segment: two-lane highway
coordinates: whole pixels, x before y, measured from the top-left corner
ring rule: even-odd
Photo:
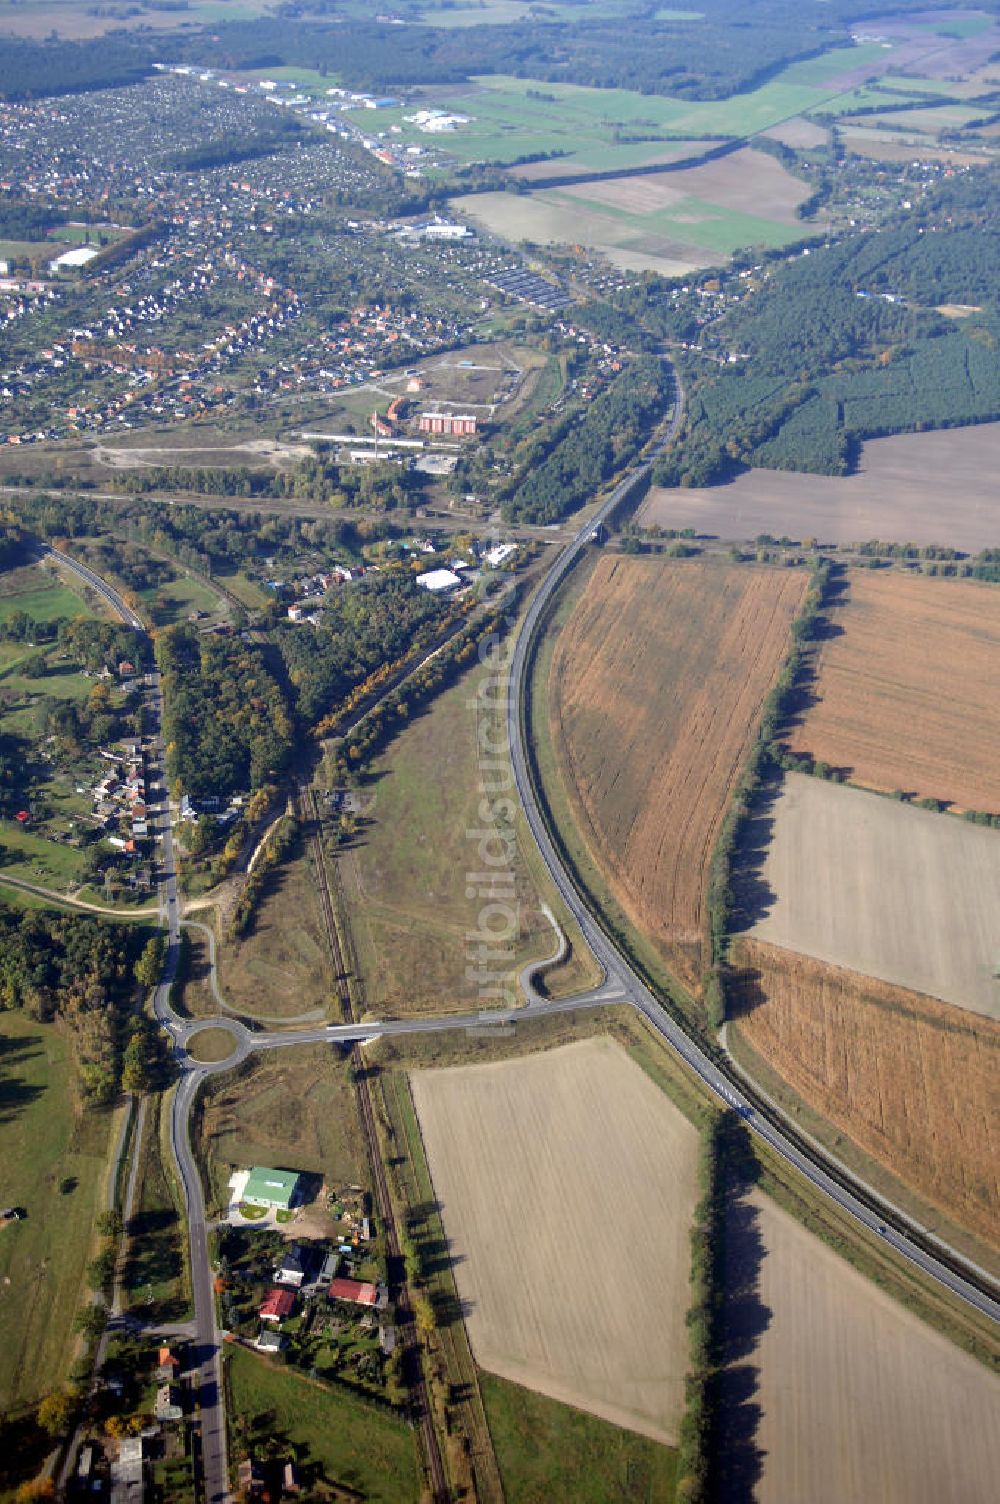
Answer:
[[[508,740],[517,789],[533,836],[552,879],[606,975],[723,1104],[736,1110],[771,1149],[865,1228],[876,1234],[925,1274],[995,1321],[1000,1321],[997,1285],[990,1275],[914,1224],[895,1206],[886,1202],[816,1145],[784,1130],[776,1109],[764,1116],[741,1084],[737,1071],[723,1057],[717,1062],[664,1008],[630,965],[589,907],[552,839],[537,796],[529,760],[527,704],[528,684],[533,650],[555,592],[591,542],[596,529],[622,504],[639,477],[650,472],[656,457],[675,437],[683,414],[681,391],[668,432],[642,467],[625,478],[564,549],[537,592],[525,616],[511,659],[507,708]]]

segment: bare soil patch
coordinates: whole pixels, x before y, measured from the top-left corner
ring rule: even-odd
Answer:
[[[734,210],[787,224],[796,223],[795,209],[810,195],[810,185],[790,173],[779,161],[767,154],[749,147],[699,166],[665,174],[653,174],[586,184],[565,189],[568,194],[639,214],[653,213],[664,208],[671,208],[690,195],[727,210]]]
[[[812,1503],[938,1504],[945,1499],[970,1504],[988,1504],[994,1497],[1000,1458],[1000,1379],[897,1304],[763,1194],[753,1192],[765,1253],[760,1273],[760,1299],[771,1314],[751,1361],[759,1367],[757,1399],[763,1411],[755,1440],[763,1459],[763,1473],[754,1496],[760,1504]]]
[[[818,658],[815,700],[786,739],[792,749],[848,771],[851,781],[885,792],[899,789],[917,796],[929,796],[963,809],[1000,811],[1000,590],[973,582],[864,571],[852,573],[847,601],[835,617],[843,632],[823,642]]]
[[[505,170],[508,175],[527,182],[544,181],[554,177],[591,176],[596,169],[585,161],[552,158],[536,162],[514,165]],[[642,164],[649,168],[686,158],[696,156],[714,144],[707,140],[679,140],[675,142],[664,142],[661,151],[652,151],[649,157]]]
[[[688,1231],[696,1196],[697,1131],[619,1046],[600,1037],[521,1059],[413,1073],[412,1088],[476,1361],[491,1372],[665,1443],[676,1443],[683,1406],[689,1264]]]
[[[1000,1125],[995,1108],[996,1079],[1000,1061],[1000,1026],[915,993],[751,939],[738,942],[730,994],[736,1016],[731,1024],[806,1103],[917,1192],[993,1244],[1000,1244]]]
[[[701,532],[734,540],[754,539],[762,531],[846,545],[874,538],[953,546],[971,552],[1000,545],[996,477],[1000,470],[1000,423],[880,438],[865,444],[859,473],[844,478],[760,470],[747,471],[729,484],[706,488],[652,489],[637,518],[643,524],[679,528],[694,526]]]
[[[877,132],[873,129],[843,133],[843,145],[847,151],[879,161],[895,162],[920,160],[945,162],[957,166],[980,165],[989,160],[987,154],[959,150],[916,139],[911,140],[895,139],[884,132]]]
[[[774,827],[755,893],[757,918],[752,931],[757,938],[922,993],[993,1018],[1000,1018],[1000,981],[996,974],[1000,945],[1000,833],[946,815],[920,809],[871,793],[795,773],[787,775],[771,812],[763,819]]]
[[[790,626],[807,587],[804,572],[606,556],[600,559],[556,644],[550,679],[550,715],[563,773],[585,839],[631,921],[651,939],[686,985],[697,989],[704,969],[706,876],[708,862],[727,803],[753,735],[763,703],[787,650]]]

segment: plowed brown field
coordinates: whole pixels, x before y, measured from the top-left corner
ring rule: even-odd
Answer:
[[[755,940],[739,940],[735,952],[737,970],[732,995],[739,1017],[735,1027],[802,1099],[899,1178],[971,1230],[1000,1245],[1000,1122],[996,1110],[996,1084],[1000,1067],[1000,1024],[892,985]]]
[[[731,791],[758,722],[761,707],[788,649],[790,627],[808,584],[804,573],[713,564],[605,556],[600,560],[557,642],[550,678],[550,710],[560,763],[584,834],[619,903],[687,985],[696,989],[704,969],[706,876],[708,862]]]
[[[818,663],[817,700],[787,738],[792,749],[849,770],[852,781],[880,790],[898,789],[955,803],[960,809],[1000,810],[1000,589],[970,581],[941,580],[893,573],[872,574],[852,572],[847,603],[836,615],[844,633],[823,643]]]

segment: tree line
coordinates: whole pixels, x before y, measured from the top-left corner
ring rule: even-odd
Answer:
[[[502,511],[506,520],[539,523],[555,522],[579,508],[594,495],[595,490],[633,460],[668,407],[673,394],[672,374],[666,363],[649,355],[630,362],[605,392],[598,396],[584,411],[539,440],[539,448],[551,442],[550,452],[538,464],[535,460],[523,467],[503,502]]]

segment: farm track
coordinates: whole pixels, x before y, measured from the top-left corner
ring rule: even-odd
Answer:
[[[403,1349],[411,1364],[411,1386],[413,1413],[418,1424],[433,1497],[440,1504],[446,1504],[450,1494],[423,1369],[420,1348],[407,1287],[402,1285],[403,1300],[395,1308]],[[357,1103],[373,1181],[378,1218],[385,1229],[388,1256],[402,1271],[404,1267],[402,1251],[377,1131],[371,1086],[359,1042],[350,1047]],[[303,785],[299,788],[298,803],[308,833],[307,840],[317,872],[321,908],[334,968],[334,976],[345,1024],[357,1022],[335,913],[326,860],[322,845],[320,815],[315,792]]]

